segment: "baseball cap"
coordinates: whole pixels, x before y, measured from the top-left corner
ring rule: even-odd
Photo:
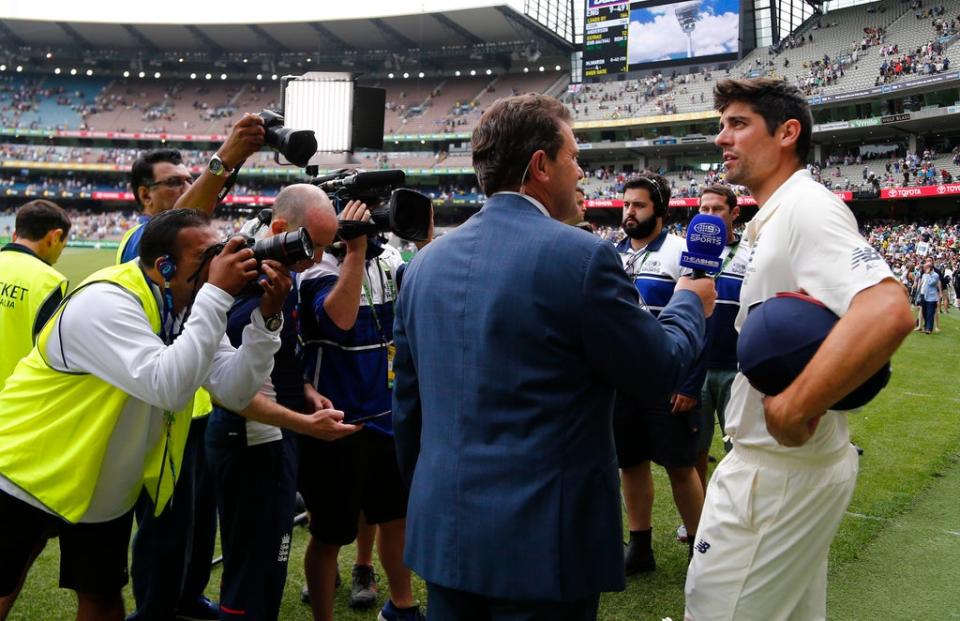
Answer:
[[[778,395],[792,383],[813,357],[839,318],[821,302],[806,294],[789,292],[778,294],[751,308],[740,332],[737,349],[739,367],[754,388],[768,396]],[[828,409],[835,410],[848,410],[861,407],[874,398],[888,383],[891,373],[889,360],[873,376]]]

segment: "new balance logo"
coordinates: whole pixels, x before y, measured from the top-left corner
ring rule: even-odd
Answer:
[[[700,539],[698,543],[695,545],[695,549],[702,554],[705,554],[710,547],[711,547],[709,543],[702,539]]]
[[[871,268],[871,263],[882,261],[882,257],[873,247],[862,247],[853,251],[851,255],[851,269],[856,269],[860,264],[865,264],[868,270]]]

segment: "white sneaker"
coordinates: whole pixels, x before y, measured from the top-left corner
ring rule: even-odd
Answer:
[[[688,534],[685,525],[681,523],[678,527],[676,531],[676,535],[678,542],[683,543],[688,543]]]

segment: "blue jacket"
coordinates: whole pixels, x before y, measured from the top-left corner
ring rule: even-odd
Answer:
[[[634,283],[645,305],[656,317],[673,296],[676,283],[681,275],[689,275],[691,271],[680,266],[681,253],[686,251],[686,241],[670,233],[665,227],[659,236],[648,244],[645,250],[638,255],[633,255],[629,237],[623,239],[616,247],[622,259],[629,264],[628,275],[635,278]],[[710,352],[706,350],[674,392],[695,398],[698,402],[707,371],[706,359]],[[651,401],[648,394],[642,401],[626,396],[618,406],[618,412],[623,409],[642,408],[646,411],[650,406],[643,404]],[[672,391],[664,393],[654,401],[660,401],[660,407],[669,402]],[[710,342],[712,322],[708,321],[706,342]],[[642,358],[643,352],[633,352],[638,355]]]
[[[618,473],[612,430],[612,409],[616,389],[640,394],[676,385],[700,352],[705,326],[700,300],[691,292],[679,292],[657,318],[639,307],[637,291],[625,274],[614,246],[598,237],[546,217],[527,199],[511,194],[497,194],[461,227],[426,246],[407,267],[396,310],[395,343],[394,431],[401,474],[411,483],[405,553],[406,564],[429,582],[491,597],[521,600],[567,601],[624,588],[622,531]],[[647,351],[644,374],[637,372],[633,351]]]

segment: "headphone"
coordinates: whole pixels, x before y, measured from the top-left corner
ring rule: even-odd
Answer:
[[[169,254],[165,254],[158,259],[157,268],[164,281],[168,282],[172,279],[176,272],[176,265],[172,258]]]
[[[654,207],[654,213],[655,217],[665,218],[667,214],[669,195],[665,198],[663,190],[660,183],[656,179],[640,175],[628,178],[627,182],[638,182],[647,190],[651,197]]]

